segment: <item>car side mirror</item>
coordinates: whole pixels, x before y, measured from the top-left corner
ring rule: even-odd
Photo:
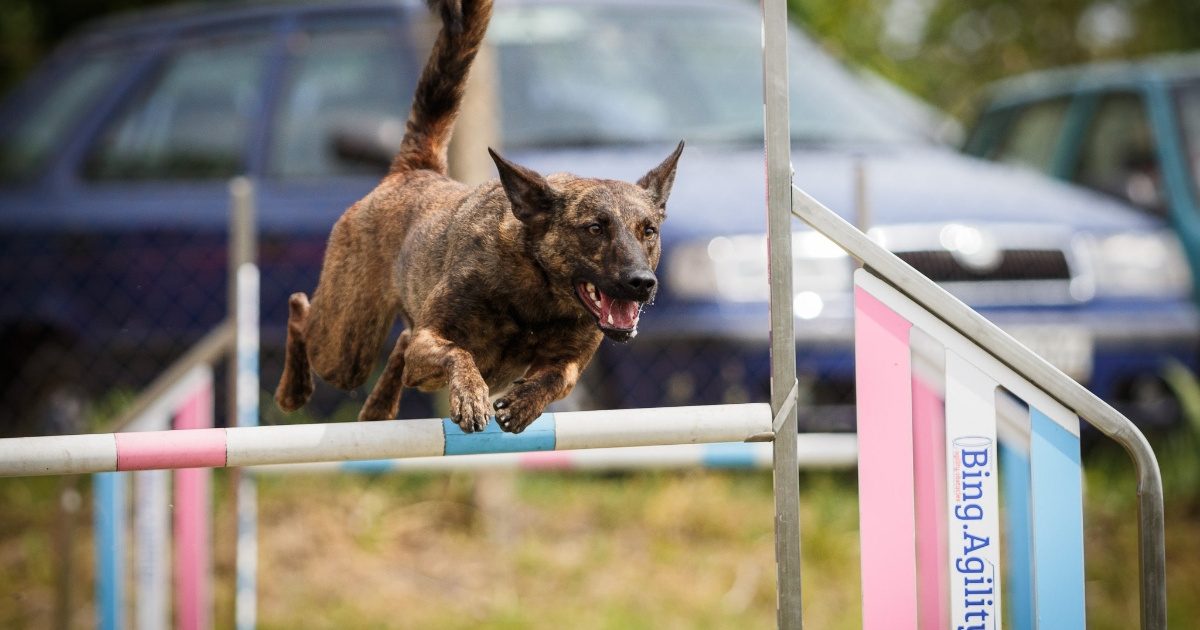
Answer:
[[[402,119],[388,116],[359,116],[336,124],[330,132],[329,141],[332,149],[337,158],[350,163],[375,167],[383,171],[387,170],[400,147],[406,125]]]

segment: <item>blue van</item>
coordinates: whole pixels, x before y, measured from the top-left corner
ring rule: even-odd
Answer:
[[[278,377],[288,293],[313,289],[329,227],[345,208],[373,187],[382,171],[370,151],[346,150],[364,126],[386,131],[402,124],[433,26],[422,2],[356,0],[172,9],[102,21],[67,42],[0,106],[0,395],[0,421],[9,433],[51,430],[87,402],[143,385],[174,356],[225,316],[227,179],[240,173],[256,178],[263,285],[263,389],[271,390]],[[568,405],[630,407],[767,400],[768,337],[759,14],[753,5],[735,0],[500,0],[489,36],[496,54],[500,127],[507,156],[536,170],[635,179],[681,139],[687,140],[663,232],[662,290],[643,318],[639,338],[627,345],[605,343]],[[1194,367],[1198,325],[1190,274],[1176,238],[1157,221],[1119,202],[1018,169],[984,162],[935,145],[795,28],[789,42],[795,182],[831,207],[864,224],[872,236],[1141,422],[1171,422],[1173,402],[1150,386],[1167,357]],[[850,274],[854,262],[826,240],[797,224],[794,239],[796,330],[806,430],[852,430],[853,373]],[[428,415],[420,397],[406,395],[402,415]],[[327,409],[348,398],[324,388]]]

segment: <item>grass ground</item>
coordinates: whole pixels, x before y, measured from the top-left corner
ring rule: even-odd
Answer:
[[[471,475],[270,477],[261,481],[261,573],[260,620],[263,628],[768,628],[774,624],[773,506],[769,473],[700,472],[617,475],[530,474],[477,477]],[[805,621],[810,628],[859,628],[856,481],[851,473],[802,474]],[[1089,627],[1115,630],[1136,627],[1137,607],[1135,507],[1131,472],[1114,453],[1102,450],[1090,454],[1087,470],[1087,560]],[[54,503],[58,480],[23,479],[0,482],[0,628],[39,628],[51,626],[54,581],[52,531],[61,524]],[[1184,628],[1200,615],[1200,500],[1185,488],[1168,486],[1167,535],[1172,626]],[[231,620],[232,524],[225,502],[217,497],[217,616],[222,628]],[[76,627],[91,627],[91,548],[85,500],[79,534],[73,544]],[[219,472],[215,485],[219,495],[226,486]]]

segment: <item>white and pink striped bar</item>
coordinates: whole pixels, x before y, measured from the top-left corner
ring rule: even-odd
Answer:
[[[716,443],[626,447],[565,451],[533,451],[513,453],[489,453],[448,457],[422,457],[401,459],[311,463],[259,466],[248,469],[257,474],[355,473],[374,474],[508,470],[531,471],[614,471],[692,469],[702,468],[731,470],[767,469],[773,466],[772,444],[764,443]],[[855,467],[857,460],[857,437],[853,434],[799,434],[798,439],[798,464],[801,469],[838,469]]]
[[[772,419],[769,404],[746,404],[576,412],[547,414],[524,434],[515,435],[490,431],[464,435],[443,419],[398,420],[378,422],[268,426],[22,438],[0,439],[0,476],[57,475],[132,470],[260,465],[313,462],[422,457],[489,452],[518,452],[528,450],[567,450],[617,447],[770,440],[772,433]]]

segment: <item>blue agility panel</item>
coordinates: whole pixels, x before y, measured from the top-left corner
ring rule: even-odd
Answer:
[[[1030,409],[1032,425],[1031,451],[1035,602],[1037,628],[1060,630],[1084,630],[1085,624],[1082,489],[1079,438],[1031,405]]]
[[[1017,447],[1001,441],[999,450],[1002,492],[1005,504],[1005,546],[1008,565],[1008,579],[1006,584],[1005,597],[1008,602],[1008,616],[1012,630],[1034,630],[1033,609],[1032,538],[1029,455]]]
[[[532,423],[521,434],[503,432],[496,421],[490,421],[482,431],[469,434],[465,433],[449,419],[443,419],[445,439],[444,455],[458,455],[492,453],[506,453],[555,450],[556,440],[556,427],[553,413],[545,413]]]
[[[125,499],[126,474],[118,472],[93,474],[93,487],[96,572],[96,627],[100,630],[121,630],[126,627],[124,615],[125,555],[124,551],[125,531]]]

